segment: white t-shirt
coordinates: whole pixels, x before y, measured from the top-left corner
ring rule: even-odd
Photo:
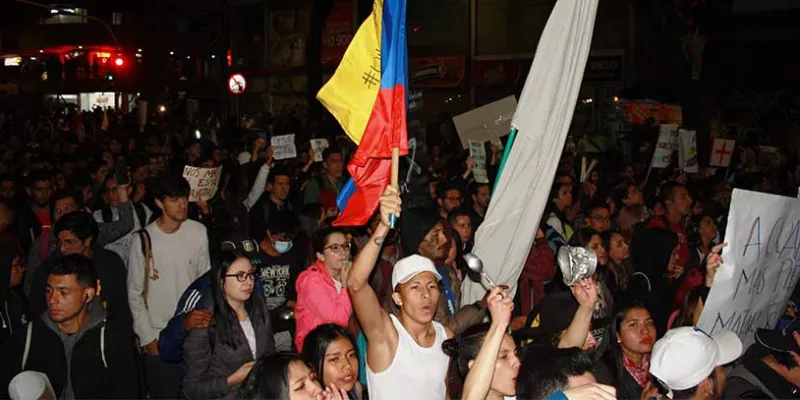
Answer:
[[[254,328],[249,317],[247,319],[239,322],[242,329],[246,338],[254,360],[256,359],[256,338]]]

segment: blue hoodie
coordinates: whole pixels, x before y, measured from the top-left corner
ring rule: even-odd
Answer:
[[[205,305],[203,299],[211,295],[211,275],[212,269],[199,277],[185,290],[179,301],[174,315],[170,320],[165,328],[160,331],[159,335],[158,348],[160,356],[163,361],[176,363],[182,361],[183,357],[183,347],[184,341],[190,332],[183,330],[183,322],[185,315],[195,310],[206,309],[211,309],[211,304]],[[254,294],[263,295],[263,288],[256,278]]]

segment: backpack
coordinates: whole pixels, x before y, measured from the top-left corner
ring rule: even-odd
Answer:
[[[153,262],[152,245],[151,238],[147,230],[143,228],[137,232],[139,236],[145,263],[145,271],[142,296],[147,307],[147,296],[151,271],[152,268],[153,280],[157,280],[159,277],[158,271],[154,266]]]

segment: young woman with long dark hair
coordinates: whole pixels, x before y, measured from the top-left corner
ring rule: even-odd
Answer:
[[[333,391],[341,390],[346,393],[350,400],[360,400],[365,398],[363,388],[358,381],[359,373],[359,361],[355,338],[344,328],[334,324],[325,324],[317,327],[306,336],[301,357],[314,373],[318,382],[325,388],[329,388]]]
[[[238,391],[236,398],[242,400],[347,400],[347,394],[341,391],[323,390],[315,378],[315,373],[294,353],[281,352],[261,357],[255,364]]]
[[[188,398],[235,398],[238,387],[245,379],[256,360],[262,356],[274,352],[274,342],[268,310],[262,296],[253,294],[255,283],[256,270],[250,259],[235,251],[223,251],[214,259],[212,267],[212,298],[203,304],[213,303],[211,324],[206,328],[193,328],[184,344],[184,360],[187,368],[183,378],[183,395]]]

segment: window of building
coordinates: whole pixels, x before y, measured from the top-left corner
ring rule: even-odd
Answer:
[[[123,24],[123,13],[121,12],[113,12],[112,15],[112,24],[116,26],[119,26]]]
[[[88,23],[88,10],[84,8],[54,8],[49,9],[49,13],[41,17],[40,22],[41,25],[66,24],[84,24]]]

